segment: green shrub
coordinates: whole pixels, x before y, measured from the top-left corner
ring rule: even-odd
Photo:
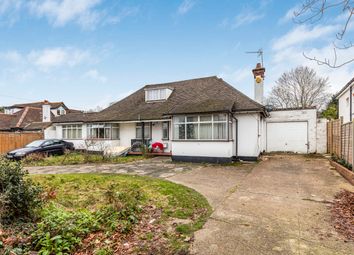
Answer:
[[[28,220],[34,216],[34,211],[42,205],[41,194],[42,188],[34,183],[28,178],[26,178],[27,172],[23,170],[20,163],[0,158],[0,220],[3,222],[9,222],[15,219],[22,220]]]
[[[75,211],[71,212],[55,206],[51,205],[43,210],[41,216],[42,220],[37,224],[37,229],[32,235],[32,244],[35,249],[39,251],[39,254],[71,254],[71,251],[81,242],[82,238],[91,232],[99,229],[99,225],[93,213],[85,210]]]

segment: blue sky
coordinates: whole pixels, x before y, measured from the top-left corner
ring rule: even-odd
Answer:
[[[303,57],[303,52],[316,56],[331,56],[331,43],[339,29],[343,18],[334,14],[326,18],[323,23],[303,25],[295,24],[291,19],[291,14],[302,1],[262,0],[264,1],[228,0],[219,1],[211,0],[151,0],[147,1],[99,0],[0,0],[0,105],[9,105],[20,102],[39,100],[64,101],[69,107],[83,109],[95,108],[123,98],[146,84],[166,82],[215,75],[221,77],[246,94],[253,97],[253,79],[251,70],[258,61],[257,56],[245,53],[263,48],[266,71],[266,94],[270,90],[281,73],[299,65],[310,65],[321,75],[330,76],[331,91],[335,92],[354,76],[354,65],[347,65],[340,69],[329,69],[323,66],[319,66]],[[351,49],[345,53],[346,57],[354,55]],[[351,26],[346,37],[354,35]]]

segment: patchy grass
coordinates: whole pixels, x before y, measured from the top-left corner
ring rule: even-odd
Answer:
[[[106,174],[64,174],[62,175],[36,175],[29,177],[44,187],[46,191],[44,195],[47,202],[40,215],[40,219],[28,229],[28,225],[16,229],[15,236],[20,236],[30,244],[26,245],[21,244],[20,248],[24,251],[34,250],[47,251],[51,254],[62,252],[66,254],[183,254],[188,253],[189,242],[194,232],[201,228],[211,213],[211,207],[203,196],[190,188],[167,181],[148,177]],[[1,225],[0,228],[0,241],[4,242],[8,247],[19,248],[15,245],[22,242],[5,243],[11,234],[12,227],[2,230],[6,233],[6,239],[1,240]],[[180,222],[174,225],[170,222]]]
[[[101,163],[112,163],[117,164],[130,162],[144,159],[144,156],[129,156],[103,157],[102,155],[94,154],[88,154],[77,152],[73,152],[66,155],[55,156],[45,157],[29,156],[22,160],[24,166],[45,166],[68,165],[84,164]]]

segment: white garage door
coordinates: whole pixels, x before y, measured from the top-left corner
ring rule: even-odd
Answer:
[[[277,122],[271,123],[270,121],[267,125],[267,152],[271,152],[280,151],[290,152],[307,153],[308,151],[307,143],[308,143],[308,122]]]

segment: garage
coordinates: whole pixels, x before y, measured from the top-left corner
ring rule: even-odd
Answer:
[[[266,148],[267,152],[273,152],[280,151],[287,152],[308,153],[308,121],[284,121],[282,122],[267,122],[266,135]]]

